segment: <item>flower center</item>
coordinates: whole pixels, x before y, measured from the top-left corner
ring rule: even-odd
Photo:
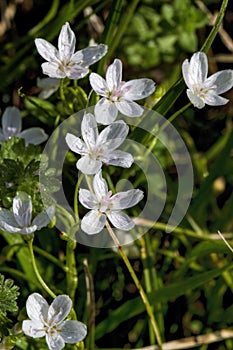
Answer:
[[[110,207],[108,206],[112,203],[111,202],[112,191],[108,191],[108,193],[104,196],[102,198],[100,203],[99,204],[99,211],[103,213],[103,212],[107,212],[105,211]]]
[[[101,147],[95,146],[94,147],[90,147],[88,154],[90,159],[92,160],[96,160],[100,157],[102,156],[103,151]]]
[[[124,86],[125,82],[123,80],[119,85],[118,87],[114,87],[112,91],[108,91],[107,94],[108,99],[113,102],[119,102],[126,92],[130,90],[130,86],[129,86],[126,88],[124,88]]]
[[[216,86],[206,87],[206,86],[202,84],[199,84],[193,87],[193,91],[195,95],[201,98],[205,98],[206,95],[210,92],[216,89]]]

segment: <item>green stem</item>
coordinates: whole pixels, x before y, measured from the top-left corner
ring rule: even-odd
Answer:
[[[28,240],[28,245],[31,258],[33,268],[36,276],[38,280],[43,288],[52,298],[56,298],[56,295],[54,293],[48,286],[44,281],[40,274],[36,264],[36,262],[33,249],[33,241],[34,237],[32,237],[32,238]]]
[[[119,22],[123,5],[123,0],[118,0],[113,2],[113,7],[112,7],[110,15],[108,16],[107,23],[106,23],[103,35],[103,39],[100,41],[108,45],[108,51],[106,55],[99,61],[97,71],[98,74],[102,75],[104,71],[104,67],[107,60],[110,56],[112,52],[111,47],[113,44],[113,40],[116,29],[117,28],[119,28]]]
[[[65,272],[66,272],[66,268],[62,262],[58,259],[46,251],[36,246],[34,246],[34,251],[36,252],[54,264],[59,267]]]
[[[210,33],[204,43],[201,49],[201,51],[205,52],[206,53],[210,48],[218,32],[223,20],[226,8],[228,4],[228,0],[223,0],[222,3],[222,4],[217,17],[214,25]]]
[[[67,272],[66,276],[67,284],[67,292],[69,295],[72,301],[74,302],[76,290],[78,285],[78,277],[77,273],[75,255],[76,241],[72,239],[68,238],[66,248],[66,262]]]
[[[168,121],[164,123],[159,131],[160,133],[162,129],[163,131],[165,127],[166,129],[167,124],[172,123],[176,118],[178,116],[186,110],[191,104],[191,102],[190,102],[184,106],[173,114],[166,120]]]
[[[64,78],[60,80],[60,90],[59,88],[60,93],[60,97],[62,101],[65,101],[64,86],[64,84],[65,78]]]
[[[119,253],[121,256],[133,280],[137,288],[147,312],[149,318],[155,335],[157,340],[159,350],[162,350],[162,342],[158,326],[153,313],[151,306],[139,280],[138,279],[128,258],[113,231],[111,227],[108,222],[107,220],[106,222],[106,227],[109,233],[115,244],[118,248]]]
[[[77,182],[75,187],[74,200],[74,210],[75,218],[77,223],[79,222],[79,218],[78,205],[78,193],[80,184],[84,176],[83,173],[79,178]]]
[[[141,242],[141,256],[143,264],[143,272],[145,283],[146,292],[149,293],[153,292],[152,291],[152,282],[151,284],[152,278],[151,280],[150,263],[149,258],[147,252],[146,244],[144,237],[142,237]],[[150,344],[154,344],[155,342],[155,336],[151,324],[149,324],[149,330]],[[154,314],[154,308],[152,305],[152,311]]]
[[[88,310],[88,316],[87,314],[88,322],[88,336],[86,340],[88,350],[89,349],[94,349],[95,345],[95,302],[94,285],[92,276],[90,272],[89,266],[87,258],[86,257],[83,261],[86,284],[86,288],[87,292],[86,293],[87,297],[86,298],[87,302],[86,303],[86,310]]]
[[[145,154],[145,158],[151,153],[153,149],[157,142],[157,138],[160,133],[173,121],[191,105],[190,101],[189,103],[184,106],[169,117],[161,126],[158,130],[158,131],[154,133],[152,138],[150,134],[148,139],[147,137],[146,143],[149,144],[150,144],[150,146],[147,150]]]

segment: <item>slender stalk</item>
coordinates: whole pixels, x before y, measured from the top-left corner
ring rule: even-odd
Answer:
[[[36,246],[34,246],[34,251],[36,252],[54,264],[60,268],[61,268],[65,273],[67,269],[66,268],[62,262],[58,259],[46,251],[45,251],[42,249]]]
[[[69,295],[73,303],[75,299],[75,295],[78,284],[78,278],[76,266],[75,251],[76,245],[76,241],[68,237],[66,248],[66,263],[67,271],[66,275],[67,287],[67,292]]]
[[[79,218],[78,205],[78,195],[79,187],[84,175],[82,174],[79,178],[77,182],[75,187],[74,200],[74,211],[76,222],[79,222]]]
[[[144,237],[142,237],[141,240],[141,256],[143,264],[143,271],[145,283],[146,292],[149,293],[153,292],[152,291],[152,285],[151,280],[152,282],[151,275],[149,258],[147,252],[146,243]],[[155,342],[155,335],[152,327],[150,323],[149,325],[149,330],[150,344],[154,344]],[[152,311],[154,314],[154,308],[152,305]]]
[[[86,308],[88,311],[88,316],[87,314],[88,322],[88,336],[86,341],[87,343],[87,348],[90,349],[94,349],[95,345],[95,302],[94,285],[92,276],[90,272],[87,258],[86,257],[83,261],[84,267],[86,286],[87,292],[87,303]]]
[[[60,93],[60,97],[62,101],[65,101],[64,86],[64,84],[65,78],[64,78],[60,80],[60,90],[59,88]]]
[[[190,102],[184,106],[177,111],[168,118],[155,133],[155,134],[149,137],[147,141],[147,144],[150,144],[150,146],[147,150],[146,155],[145,153],[145,158],[150,154],[157,142],[158,135],[171,123],[182,113],[192,104]]]
[[[210,33],[204,43],[201,49],[201,51],[207,52],[210,48],[218,32],[223,20],[226,8],[228,4],[228,0],[223,0],[215,23]]]
[[[28,240],[28,245],[31,258],[33,268],[36,276],[38,280],[43,288],[52,298],[56,298],[56,294],[50,289],[41,276],[37,267],[34,253],[33,248],[33,241],[34,237],[32,237],[32,238]]]
[[[162,350],[162,342],[158,326],[153,313],[152,309],[145,292],[144,291],[141,284],[136,275],[130,262],[121,245],[108,222],[107,220],[106,223],[106,227],[109,233],[115,244],[118,248],[119,253],[121,256],[138,290],[142,300],[147,312],[149,318],[156,337],[158,345],[159,350]]]
[[[233,249],[230,245],[226,240],[225,238],[219,230],[218,233],[221,238],[232,253],[233,253]]]

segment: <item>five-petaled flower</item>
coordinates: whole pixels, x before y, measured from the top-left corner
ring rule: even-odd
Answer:
[[[65,320],[70,312],[72,307],[72,302],[68,295],[60,295],[55,298],[50,306],[48,304],[46,300],[38,293],[33,293],[27,298],[26,307],[27,313],[30,320],[24,320],[22,324],[23,332],[28,336],[36,338],[46,337],[46,340],[49,350],[60,350],[65,347],[65,343],[74,344],[81,341],[86,337],[87,331],[86,325],[76,320]]]
[[[19,192],[17,196],[14,197],[12,211],[4,208],[0,208],[0,229],[10,233],[30,234],[48,225],[54,215],[55,211],[55,207],[52,205],[47,208],[39,214],[32,220],[32,204],[30,196],[24,192]]]
[[[103,179],[101,171],[94,176],[93,183],[93,192],[86,189],[79,189],[79,200],[82,205],[90,210],[83,218],[81,221],[81,229],[88,234],[96,234],[102,231],[108,218],[112,225],[120,230],[127,231],[133,228],[135,224],[129,216],[122,212],[122,209],[127,209],[137,204],[143,197],[143,192],[138,189],[133,189],[112,195],[112,191],[108,191],[108,187],[106,181]]]
[[[138,117],[142,115],[144,111],[143,107],[136,103],[135,100],[139,100],[147,97],[153,93],[155,89],[155,84],[153,80],[145,78],[136,79],[126,82],[122,81],[122,63],[119,59],[115,59],[113,63],[108,68],[106,72],[106,81],[99,75],[95,73],[91,73],[89,78],[92,88],[98,95],[103,96],[97,103],[95,107],[95,114],[98,122],[106,125],[112,123],[117,118],[118,112],[130,117]]]
[[[81,129],[83,141],[78,137],[74,136],[73,134],[67,133],[66,137],[66,141],[70,149],[82,156],[76,164],[77,168],[84,174],[96,174],[101,168],[103,163],[128,168],[132,165],[133,161],[132,155],[126,152],[115,149],[122,144],[128,133],[129,128],[125,122],[121,121],[115,122],[108,126],[99,133],[98,132],[97,123],[95,117],[90,113],[86,113],[83,117],[81,125]]]
[[[203,108],[206,104],[211,106],[215,106],[222,105],[226,104],[229,100],[218,95],[225,92],[232,88],[233,84],[233,70],[228,69],[217,72],[207,78],[208,70],[208,63],[206,54],[202,52],[198,52],[194,53],[189,62],[187,58],[182,65],[182,69],[183,77],[185,82],[188,87],[187,91],[187,95],[192,104],[199,109]]]
[[[62,27],[58,40],[58,50],[50,43],[43,39],[39,38],[35,39],[35,44],[39,53],[47,62],[43,63],[42,66],[43,73],[47,75],[52,78],[57,78],[59,79],[67,77],[71,79],[78,79],[82,78],[87,75],[89,71],[88,67],[93,64],[99,60],[106,54],[107,50],[107,46],[103,44],[88,47],[79,51],[75,52],[75,48],[76,40],[74,32],[72,31],[68,22],[66,22]]]
[[[25,145],[32,144],[37,145],[45,141],[48,137],[48,136],[44,131],[42,128],[36,127],[29,128],[21,132],[22,126],[22,120],[20,112],[18,108],[13,106],[14,107],[7,107],[4,112],[2,118],[2,128],[0,128],[0,143],[2,143],[2,141],[8,140],[13,137],[23,138],[25,141]]]

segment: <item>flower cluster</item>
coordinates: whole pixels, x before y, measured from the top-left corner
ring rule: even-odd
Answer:
[[[80,203],[86,211],[79,223],[82,231],[88,235],[95,235],[100,233],[108,223],[121,232],[129,231],[134,228],[136,220],[127,215],[124,211],[137,205],[144,197],[144,193],[139,189],[132,189],[114,193],[113,184],[104,178],[104,173],[108,166],[115,166],[123,168],[130,168],[134,162],[133,155],[121,149],[128,136],[130,129],[126,122],[120,119],[120,114],[133,118],[143,116],[144,110],[143,101],[155,92],[156,86],[152,79],[140,78],[127,81],[123,80],[123,66],[120,59],[115,58],[106,70],[105,78],[92,71],[89,76],[89,82],[97,100],[93,114],[85,112],[81,121],[81,135],[76,135],[77,131],[66,133],[65,141],[70,151],[78,154],[79,158],[76,163],[77,170],[84,174],[88,188],[80,188],[77,196]],[[67,21],[62,27],[58,39],[58,48],[42,38],[35,38],[35,45],[38,52],[46,62],[42,63],[42,72],[49,77],[43,79],[37,78],[37,84],[41,91],[38,97],[42,99],[48,99],[58,89],[62,90],[64,79],[76,80],[81,79],[89,74],[89,67],[99,61],[107,53],[108,47],[103,44],[98,44],[76,51],[76,37]],[[25,335],[35,338],[45,337],[49,350],[59,350],[64,348],[66,343],[75,344],[82,341],[87,336],[87,328],[85,324],[76,320],[68,319],[72,308],[72,301],[68,295],[58,295],[50,305],[39,293],[33,293],[27,298],[26,309],[29,319],[22,321],[22,329]],[[186,59],[182,65],[182,72],[184,81],[187,86],[187,96],[193,106],[202,109],[205,105],[216,106],[227,104],[228,100],[220,95],[233,87],[233,70],[223,70],[208,77],[208,62],[206,54],[202,52],[196,52],[190,59]],[[48,225],[55,214],[55,205],[50,206],[38,214],[34,215],[31,197],[25,192],[19,190],[14,197],[11,209],[0,208],[0,230],[10,233],[25,235],[30,238],[33,233]],[[2,116],[2,126],[0,130],[0,144],[14,137],[24,138],[26,148],[30,144],[39,145],[48,139],[48,135],[40,127],[28,128],[22,132],[22,120],[20,110],[15,107],[7,107]]]

